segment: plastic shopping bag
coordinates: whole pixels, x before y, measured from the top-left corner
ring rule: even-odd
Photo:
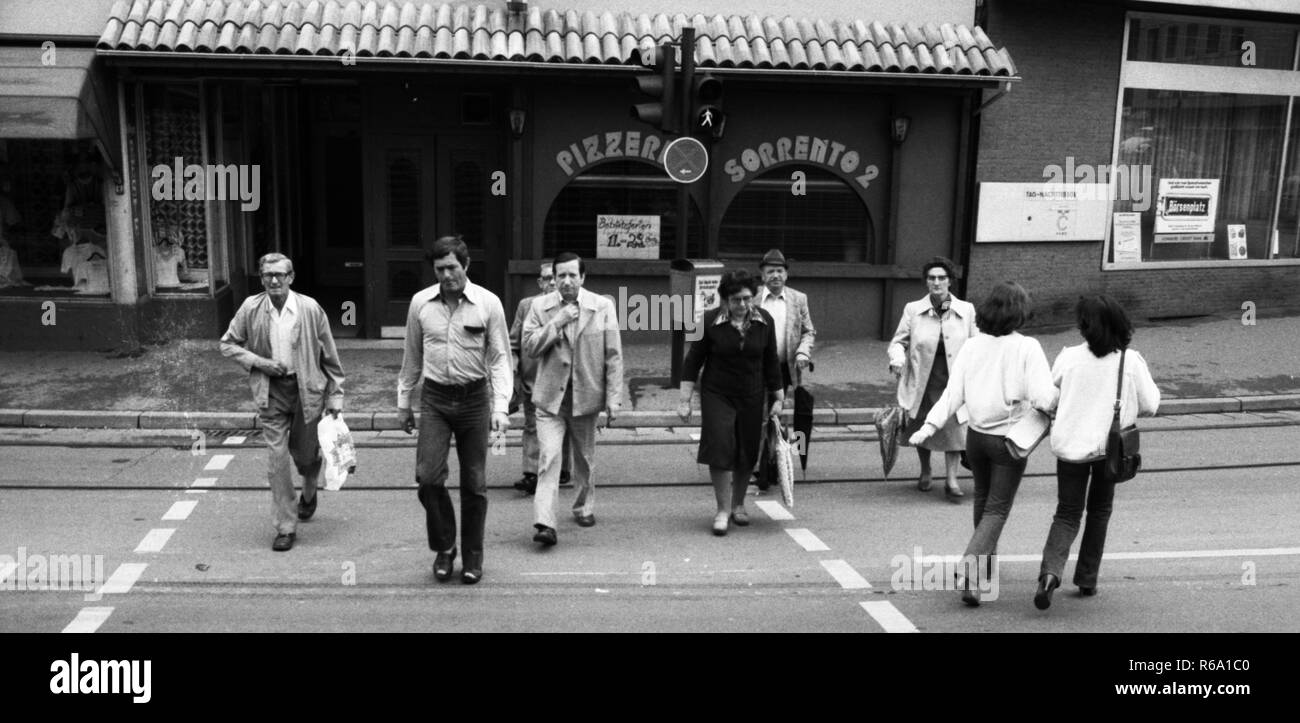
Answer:
[[[318,437],[323,458],[323,467],[326,491],[338,491],[346,480],[349,473],[354,472],[356,467],[356,459],[355,446],[350,432],[341,415],[336,416],[325,412],[318,425]]]
[[[768,452],[775,470],[784,505],[788,508],[793,508],[794,465],[793,460],[793,450],[780,423],[776,418],[768,419],[766,436]]]

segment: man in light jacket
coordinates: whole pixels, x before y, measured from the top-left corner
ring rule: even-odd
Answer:
[[[595,525],[593,468],[597,417],[603,409],[611,423],[621,404],[623,377],[620,330],[613,301],[582,289],[586,270],[582,259],[571,252],[556,256],[554,266],[557,290],[535,300],[523,331],[523,352],[538,361],[532,399],[537,415],[537,430],[540,446],[538,483],[534,501],[536,522],[534,540],[548,547],[557,543],[555,506],[565,434],[570,434],[573,456],[573,476],[577,489],[572,511],[579,526]]]
[[[220,342],[220,351],[249,371],[249,380],[268,449],[268,478],[273,500],[272,521],[277,533],[271,549],[286,552],[295,544],[297,521],[310,519],[316,508],[322,461],[316,430],[324,408],[336,416],[342,409],[344,375],[326,314],[314,299],[289,290],[294,278],[292,261],[280,253],[270,253],[258,260],[264,292],[245,299]],[[294,486],[289,467],[290,457],[303,477],[302,494],[294,506]]]
[[[509,333],[511,349],[515,365],[516,387],[519,391],[524,415],[524,425],[522,431],[522,453],[523,477],[513,485],[515,489],[531,495],[536,493],[538,463],[540,451],[536,428],[536,411],[531,399],[536,370],[536,360],[522,352],[522,331],[534,301],[555,290],[555,280],[552,260],[541,261],[537,282],[540,293],[523,298],[518,304]],[[563,462],[560,474],[560,487],[570,485],[571,456],[570,444],[566,434]]]
[[[764,285],[755,298],[755,304],[771,314],[776,324],[778,357],[781,361],[784,387],[788,388],[792,383],[797,386],[801,383],[802,372],[810,367],[816,332],[809,312],[807,295],[787,286],[788,274],[788,264],[780,249],[771,249],[763,258],[759,266]]]

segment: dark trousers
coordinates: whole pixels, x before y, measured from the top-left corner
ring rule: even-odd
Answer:
[[[490,427],[490,400],[486,383],[471,385],[469,391],[452,391],[425,381],[421,396],[416,478],[419,488],[418,496],[426,511],[426,522],[429,548],[436,552],[450,550],[456,543],[456,518],[450,495],[446,488],[450,442],[454,435],[459,464],[461,521],[461,549],[467,566],[476,560],[481,565],[487,504],[485,469]]]
[[[1040,575],[1050,573],[1061,579],[1071,546],[1076,536],[1086,506],[1087,518],[1073,580],[1074,584],[1081,587],[1096,587],[1097,579],[1114,498],[1115,484],[1106,481],[1104,477],[1104,459],[1086,464],[1057,460],[1058,504],[1043,552]]]
[[[1005,437],[985,434],[972,429],[967,432],[967,455],[974,481],[974,518],[975,530],[964,553],[964,560],[974,559],[977,563],[995,555],[998,541],[1009,514],[1028,460],[1015,460],[1006,450]],[[967,571],[967,578],[975,579],[974,571]]]

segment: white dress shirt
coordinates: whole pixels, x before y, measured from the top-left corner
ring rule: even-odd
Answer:
[[[272,350],[272,360],[284,365],[287,375],[296,373],[293,362],[293,337],[295,325],[299,317],[298,305],[295,293],[290,290],[287,295],[283,308],[277,312],[273,304],[270,308],[273,321],[270,338]]]
[[[759,299],[760,307],[767,311],[773,316],[778,359],[786,360],[786,352],[785,347],[786,343],[787,305],[784,295],[773,295],[768,287],[764,286],[760,292]]]

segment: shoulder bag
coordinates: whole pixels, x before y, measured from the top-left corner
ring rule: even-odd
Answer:
[[[1120,420],[1121,395],[1123,382],[1124,359],[1126,351],[1122,350],[1114,411],[1111,425],[1107,439],[1104,473],[1105,480],[1116,484],[1127,481],[1135,477],[1141,465],[1139,430],[1135,424],[1121,429]]]

